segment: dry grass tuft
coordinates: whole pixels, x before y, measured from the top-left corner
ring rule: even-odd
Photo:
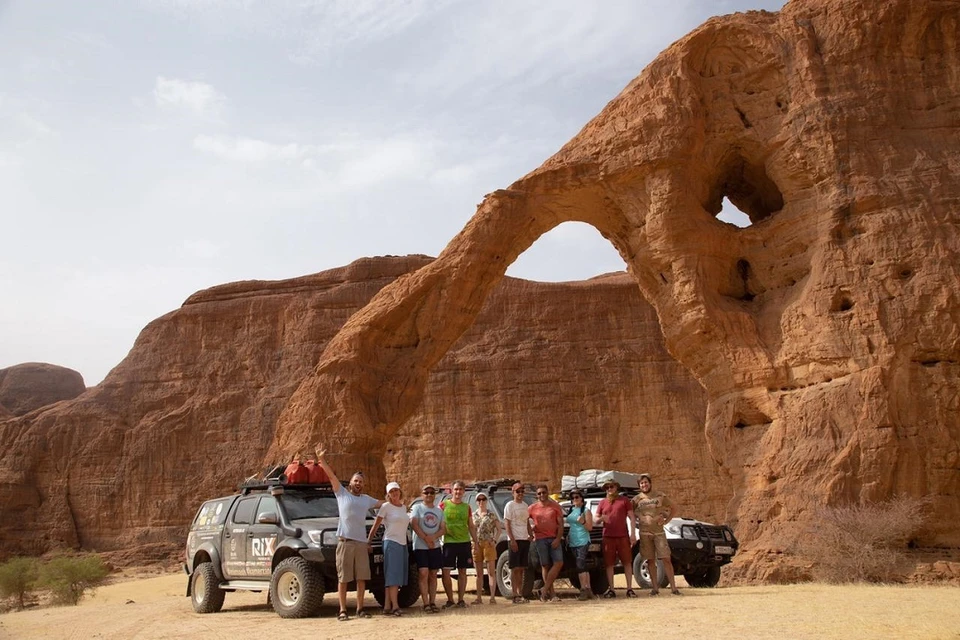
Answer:
[[[814,515],[813,522],[795,542],[793,552],[813,565],[811,569],[814,579],[830,583],[868,582],[875,583],[903,582],[909,564],[903,550],[924,524],[925,513],[929,500],[900,496],[887,501],[839,507],[819,507]]]

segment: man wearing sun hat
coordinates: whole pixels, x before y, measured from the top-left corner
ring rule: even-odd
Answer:
[[[613,587],[614,581],[614,568],[618,557],[623,565],[626,579],[627,589],[625,593],[628,598],[637,597],[632,587],[633,575],[630,533],[627,524],[628,518],[632,518],[633,505],[629,499],[619,494],[620,484],[615,480],[611,479],[604,482],[602,486],[607,495],[598,504],[596,522],[603,526],[602,539],[602,550],[609,586],[603,598],[615,598],[616,594]]]

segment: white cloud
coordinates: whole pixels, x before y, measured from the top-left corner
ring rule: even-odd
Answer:
[[[193,147],[200,151],[212,154],[223,159],[236,162],[259,163],[281,160],[286,161],[300,159],[316,153],[316,147],[302,145],[295,143],[277,144],[251,138],[222,136],[198,135],[193,139]]]
[[[185,110],[197,116],[208,118],[218,118],[226,102],[226,97],[216,91],[212,85],[198,81],[191,81],[157,76],[153,93],[157,105],[163,108]]]

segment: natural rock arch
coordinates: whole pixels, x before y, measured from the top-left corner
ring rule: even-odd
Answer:
[[[754,12],[713,19],[665,51],[571,141],[533,173],[486,197],[474,216],[434,262],[386,287],[342,328],[280,416],[270,456],[279,456],[321,441],[332,450],[337,466],[368,468],[381,476],[383,452],[389,440],[419,404],[430,369],[471,323],[508,266],[541,235],[566,220],[592,224],[619,251],[647,300],[656,307],[669,351],[703,384],[709,398],[706,434],[711,450],[738,490],[729,511],[740,535],[760,550],[778,547],[778,536],[816,503],[883,498],[897,492],[932,495],[941,512],[958,513],[958,363],[960,359],[958,208],[960,152],[960,23],[957,3],[947,2],[794,1],[777,14]],[[714,219],[725,196],[751,217],[752,227],[740,230]],[[933,543],[958,544],[957,528],[943,524],[927,533]],[[915,240],[899,240],[904,221],[914,222]]]

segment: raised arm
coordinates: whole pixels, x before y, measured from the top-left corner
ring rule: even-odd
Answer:
[[[329,478],[333,489],[335,493],[339,492],[342,486],[336,475],[325,459],[325,450],[320,450],[318,445],[316,453],[317,462],[323,469]]]

